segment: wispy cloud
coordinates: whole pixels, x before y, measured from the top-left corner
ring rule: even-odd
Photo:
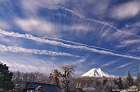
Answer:
[[[0,34],[0,40],[1,38],[0,42],[1,42],[7,45],[18,46],[20,46],[22,43],[22,41],[18,39],[10,37],[11,38],[7,38],[7,36]]]
[[[80,64],[86,61],[86,58],[81,58],[83,59],[76,60],[76,61],[71,64],[75,64],[74,65]]]
[[[85,25],[87,24],[83,24],[79,23],[79,24],[70,25],[66,25],[62,28],[65,30],[68,30],[80,32],[80,31],[83,32],[87,32],[91,30],[92,28],[89,26],[87,25],[89,24]]]
[[[140,57],[136,56],[133,56],[121,53],[120,55],[120,53],[109,50],[105,50],[93,48],[91,48],[87,46],[81,45],[77,46],[77,45],[66,44],[62,42],[50,40],[49,39],[45,39],[37,37],[27,34],[21,34],[12,32],[8,32],[6,31],[0,30],[0,34],[1,34],[14,37],[19,37],[32,40],[39,42],[45,43],[58,46],[62,46],[62,47],[75,49],[84,50],[92,52],[97,53],[108,55],[118,56],[121,57],[133,59],[140,60]]]
[[[118,38],[118,34],[117,37],[116,37],[116,33],[111,36],[110,33],[115,32],[117,31],[117,35],[118,33],[120,34],[119,39],[121,36],[121,39],[130,36],[134,36],[138,38],[140,38],[140,36],[136,35],[135,33],[126,31],[120,30],[114,26],[106,22],[97,20],[95,19],[86,17],[83,13],[79,13],[77,10],[73,9],[66,8],[65,6],[63,7],[59,5],[66,3],[64,0],[57,1],[55,0],[50,0],[46,2],[45,0],[40,1],[42,2],[34,1],[33,4],[30,0],[31,4],[30,6],[29,1],[25,0],[21,3],[23,4],[22,8],[25,8],[25,11],[29,11],[28,10],[36,12],[34,13],[36,14],[29,14],[32,12],[28,12],[28,14],[26,14],[29,19],[21,19],[16,20],[16,23],[18,26],[26,31],[27,30],[31,30],[32,28],[32,32],[35,32],[39,34],[45,34],[52,33],[48,35],[50,36],[55,35],[52,37],[60,37],[61,35],[60,30],[78,30],[75,33],[79,34],[82,31],[79,31],[80,30],[84,30],[83,33],[86,30],[90,30],[91,28],[86,25],[80,25],[82,24],[74,25],[64,25],[66,24],[60,25],[54,24],[43,20],[42,22],[41,18],[37,18],[38,15],[36,13],[37,13],[39,8],[42,7],[48,9],[54,10],[58,10],[62,9],[63,10],[71,13],[76,16],[77,16],[81,19],[93,24],[104,25],[108,27],[109,28],[105,31],[102,31],[103,36],[109,39],[113,38]],[[107,0],[99,1],[97,0],[93,1],[89,1],[89,0],[87,1],[89,4],[93,2],[96,3],[94,8],[92,9],[97,9],[98,13],[99,11],[103,12],[108,8],[109,0],[105,1]],[[34,17],[34,19],[30,19],[32,17]],[[101,6],[100,8],[97,6]],[[91,29],[94,30],[94,28]],[[81,8],[83,7],[82,5]],[[55,31],[58,30],[60,31]],[[47,27],[49,28],[46,28]],[[97,30],[96,31],[97,33]],[[111,31],[112,30],[114,31]]]
[[[140,47],[136,47],[134,48],[129,52],[140,52]]]
[[[118,66],[117,69],[125,68],[126,67],[132,64],[132,62],[128,63]]]
[[[45,6],[53,6],[61,4],[65,2],[65,0],[49,0],[45,1],[47,0],[40,0],[42,1],[34,0],[36,1],[32,0],[28,1],[30,0],[22,0],[21,2],[21,6],[24,10],[22,11],[25,12],[25,13],[29,15],[26,16],[31,15],[29,14],[33,15],[31,14],[36,14],[39,8]]]
[[[47,35],[55,37],[60,37],[61,35],[62,30],[66,31],[70,31],[79,35],[79,34],[88,32],[89,31],[93,28],[87,24],[77,23],[79,24],[75,23],[70,25],[54,23],[50,22],[49,21],[40,19],[37,17],[33,18],[32,16],[32,18],[28,18],[24,19],[18,18],[14,19],[16,25],[24,31],[28,33],[30,33],[43,36]]]
[[[58,9],[62,9],[71,13],[74,15],[79,17],[79,18],[89,22],[95,23],[100,25],[108,27],[107,32],[109,28],[109,31],[111,29],[115,31],[113,32],[116,32],[124,36],[124,35],[129,36],[134,36],[138,38],[140,38],[140,36],[134,33],[129,31],[130,32],[122,30],[121,30],[111,24],[107,22],[102,21],[91,18],[89,18],[83,15],[68,8],[59,6],[51,6],[53,7],[49,6],[45,8],[52,9],[56,9],[54,10]],[[119,37],[121,37],[120,35]],[[114,36],[115,36],[115,35],[114,34]]]
[[[140,9],[140,5],[139,7],[140,3],[138,0],[133,1],[129,2],[128,2],[120,5],[116,7],[116,5],[113,10],[112,8],[111,15],[112,17],[118,19],[123,19],[133,17],[137,15],[138,13],[139,15]]]
[[[112,61],[104,64],[100,67],[106,67],[111,65],[115,63],[116,62],[118,61],[116,60],[114,61]]]
[[[116,48],[123,48],[127,46],[127,45],[122,44],[124,45],[122,45],[121,43],[120,45],[116,45]]]
[[[27,53],[36,54],[45,55],[58,56],[69,56],[74,57],[78,57],[80,56],[76,56],[68,53],[58,52],[56,52],[45,50],[31,49],[24,48],[20,47],[13,46],[9,46],[1,45],[0,43],[0,51],[6,51],[11,52],[15,52],[19,53],[17,52],[22,53]]]
[[[0,28],[5,29],[9,29],[10,28],[10,24],[9,26],[8,23],[2,20],[0,20]]]
[[[0,34],[0,38],[2,42],[4,42],[9,43],[11,40],[7,38],[3,35]]]
[[[123,35],[127,35],[131,36],[132,35],[140,38],[139,36],[133,33],[129,32],[127,32],[120,30],[114,26],[106,22],[97,20],[92,18],[89,18],[85,16],[83,15],[85,14],[77,12],[76,9],[70,9],[65,7],[65,4],[64,7],[63,7],[59,5],[64,4],[68,2],[64,0],[49,0],[45,1],[45,0],[40,1],[36,1],[30,0],[32,1],[24,0],[22,2],[21,0],[21,5],[23,9],[23,14],[26,11],[25,16],[30,19],[14,19],[16,20],[16,24],[21,28],[25,30],[25,31],[33,29],[32,32],[35,32],[35,31],[36,30],[40,30],[35,33],[37,33],[44,34],[46,31],[46,35],[48,33],[52,33],[52,35],[55,31],[56,32],[53,28],[57,28],[56,30],[59,29],[60,28],[59,25],[54,24],[54,25],[51,23],[47,21],[41,20],[43,18],[38,18],[38,15],[36,13],[38,13],[38,9],[42,8],[41,7],[49,9],[57,10],[58,8],[58,10],[63,9],[61,10],[67,11],[73,14],[74,15],[78,16],[79,18],[89,22],[93,22],[101,25],[105,25],[109,27],[110,28],[114,29],[114,31],[118,31],[119,32]],[[98,11],[98,13],[101,12],[101,14],[107,9],[109,4],[109,0],[105,0],[101,1],[96,0],[92,1],[88,0],[87,2],[91,7],[91,5],[93,6],[93,12],[94,10],[94,9]],[[82,27],[82,25],[80,26],[81,25],[76,25],[75,28],[77,30],[87,30],[87,27]],[[85,1],[82,1],[83,5],[79,5],[82,7],[80,8],[85,7],[90,8],[86,5],[84,6]],[[69,28],[74,28],[74,27],[70,25]],[[31,11],[36,12],[34,13],[36,14],[32,14]],[[75,3],[78,1],[73,1],[71,2]],[[59,35],[59,32],[55,33],[58,35]],[[96,4],[94,5],[92,5],[92,4]],[[106,38],[108,36],[107,34]],[[77,7],[76,5],[75,7]],[[58,28],[56,27],[58,26]],[[102,7],[99,7],[100,6]]]
[[[52,10],[59,10],[61,9],[68,12],[72,13],[74,15],[79,17],[79,18],[84,20],[88,22],[96,23],[100,25],[107,26],[110,28],[114,29],[114,31],[118,31],[120,34],[125,35],[131,36],[132,35],[137,37],[140,38],[139,36],[131,32],[126,32],[122,30],[120,30],[114,26],[106,22],[97,20],[95,19],[86,17],[84,13],[85,13],[90,12],[91,15],[91,12],[92,12],[93,16],[95,14],[93,13],[98,14],[96,13],[98,12],[100,14],[104,14],[108,8],[109,4],[109,0],[104,0],[100,1],[96,0],[93,1],[89,0],[85,1],[87,2],[87,4],[83,4],[86,2],[84,1],[81,1],[82,5],[78,5],[77,7],[77,2],[79,1],[71,1],[71,3],[73,3],[75,8],[70,8],[65,7],[65,4],[69,3],[68,2],[64,0],[52,0],[44,1],[46,0],[38,1],[34,1],[34,2],[31,0],[32,1],[25,0],[21,1],[22,5],[22,8],[26,10],[24,11],[28,11],[29,10],[28,14],[25,14],[29,16],[27,17],[33,17],[33,15],[36,19],[37,15],[38,14],[36,14],[41,7]],[[123,4],[120,7],[128,6],[127,9],[122,9],[129,13],[133,13],[134,12],[129,12],[128,10],[132,10],[134,9],[135,11],[135,8],[139,7],[139,1],[138,3],[134,1],[130,2],[125,4],[127,5]],[[87,27],[83,27],[79,25],[80,26],[76,26],[75,25],[75,29],[82,30],[80,29],[84,30],[87,30]],[[86,11],[78,12],[83,9],[88,8],[88,10],[89,10],[89,5],[90,7],[91,11]],[[31,14],[30,15],[31,11],[35,12],[35,14]],[[72,25],[68,25],[72,28],[74,28]],[[54,24],[56,29],[56,26],[59,26],[59,25]],[[115,11],[115,9],[119,9],[115,7],[113,11]],[[92,11],[92,10],[95,11],[97,11],[97,12],[93,12]],[[129,6],[131,7],[133,7],[129,9]],[[115,14],[117,13],[113,13],[111,14]],[[130,15],[128,14],[126,13],[126,15]],[[122,11],[121,9],[120,13]],[[57,28],[59,29],[61,27]],[[91,8],[92,7],[94,8]],[[124,14],[124,11],[123,12]]]
[[[127,47],[125,46],[129,47],[127,46],[134,46],[130,48],[132,49],[129,50],[129,52],[139,52],[140,50],[139,45],[140,47],[140,39],[127,39],[125,40],[120,42],[120,45],[116,46],[118,48]]]
[[[121,44],[127,45],[134,44],[139,44],[140,43],[140,39],[133,39],[131,40],[126,40],[121,42]]]
[[[0,61],[5,64],[7,64],[10,68],[10,70],[15,71],[20,70],[18,71],[27,72],[36,72],[36,71],[44,73],[49,73],[52,69],[57,68],[59,67],[51,61],[50,60],[46,60],[44,61],[40,59],[33,56],[27,55],[21,55],[23,56],[17,55],[13,55],[15,56],[11,55],[6,56],[8,55],[4,56],[0,56]],[[24,62],[27,61],[29,62]],[[40,66],[42,67],[37,67]]]
[[[23,19],[17,18],[16,20],[15,18],[15,22],[17,26],[18,26],[23,30],[29,33],[36,33],[41,35],[46,34],[48,34],[52,35],[54,32],[54,27],[55,25],[47,21],[35,18],[31,18]]]

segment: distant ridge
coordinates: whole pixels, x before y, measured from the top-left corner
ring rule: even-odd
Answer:
[[[83,76],[88,77],[114,77],[112,76],[111,76],[108,74],[104,72],[99,68],[92,68],[92,69],[80,76],[82,76],[85,77]]]

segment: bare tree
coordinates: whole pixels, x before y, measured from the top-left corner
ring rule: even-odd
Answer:
[[[74,75],[75,67],[77,66],[71,65],[64,65],[60,67],[62,72],[60,75],[61,77],[61,81],[63,85],[65,92],[70,92],[70,84],[73,73]]]
[[[59,81],[60,83],[59,79],[61,74],[59,71],[60,70],[54,69],[52,73],[51,73],[49,78],[51,83],[56,85],[59,86]]]

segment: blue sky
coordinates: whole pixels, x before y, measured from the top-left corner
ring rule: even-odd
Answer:
[[[138,73],[139,69],[140,59],[140,0],[99,0],[49,0],[0,0],[0,61],[8,65],[12,71],[33,72],[38,71],[43,73],[48,74],[53,70],[51,69],[57,68],[62,65],[68,64],[72,64],[77,66],[76,71],[76,75],[80,75],[84,73],[92,68],[100,68],[109,74],[120,76],[125,76],[126,72],[129,70],[132,74],[134,76]]]

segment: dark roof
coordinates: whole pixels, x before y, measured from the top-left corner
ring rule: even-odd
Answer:
[[[80,88],[76,88],[78,92],[86,92],[84,91]]]
[[[60,90],[58,86],[57,85],[49,84],[42,83],[32,82],[27,82],[25,89],[28,89],[33,88],[34,90],[39,86],[41,86],[44,90],[46,92],[60,92]],[[29,88],[28,85],[32,86]]]

